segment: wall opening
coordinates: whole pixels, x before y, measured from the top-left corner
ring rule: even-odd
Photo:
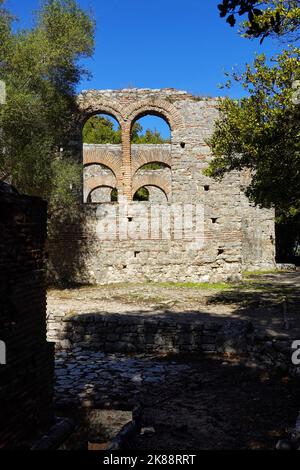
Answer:
[[[167,203],[168,199],[167,195],[163,189],[157,186],[149,184],[149,185],[139,188],[135,193],[133,199],[135,201],[148,201],[155,204],[160,204]]]
[[[133,201],[141,201],[139,202],[145,201],[149,201],[150,197],[149,190],[145,187],[140,187],[135,193],[133,199]]]
[[[90,117],[85,123],[83,127],[82,135],[83,143],[86,144],[121,144],[121,128],[117,120],[113,117],[106,114],[98,114]]]
[[[114,188],[107,186],[101,186],[94,188],[88,195],[86,199],[87,204],[88,203],[102,203],[117,202],[118,200],[118,192],[116,188]]]
[[[134,196],[133,201],[149,201],[153,203],[162,203],[167,202],[171,186],[171,130],[169,125],[165,118],[157,115],[152,115],[150,111],[149,113],[144,114],[133,123],[131,133],[131,143],[132,165]]]
[[[118,189],[120,181],[120,174],[122,158],[121,141],[122,137],[120,124],[115,118],[107,114],[93,114],[85,123],[82,130],[83,152],[83,186],[84,202],[101,203],[114,202],[118,202]]]
[[[111,202],[118,202],[118,190],[115,188],[113,188],[111,192]]]
[[[133,123],[131,131],[131,143],[134,144],[150,144],[148,145],[171,144],[171,131],[169,125],[164,118],[157,116],[151,115],[150,113],[138,119]]]

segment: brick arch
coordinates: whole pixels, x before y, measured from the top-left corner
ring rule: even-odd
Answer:
[[[99,189],[107,189],[108,191],[109,199],[96,202],[98,201],[94,201],[99,204],[108,202],[112,202],[111,200],[111,196],[113,188],[109,186],[100,186],[98,187],[97,187],[88,193],[86,197],[86,201],[87,203],[91,203],[92,201],[92,196],[93,192],[98,190]]]
[[[165,178],[159,175],[138,175],[133,178],[132,191],[133,196],[141,187],[148,186],[154,186],[162,190],[166,195],[167,199],[169,199],[171,191],[171,185],[167,178]]]
[[[172,131],[184,127],[184,122],[182,117],[175,107],[167,101],[160,99],[149,99],[147,100],[142,100],[138,102],[133,104],[124,110],[123,108],[123,113],[126,119],[132,126],[135,121],[140,118],[146,115],[155,115],[164,119],[169,125]]]
[[[117,181],[115,177],[113,176],[107,175],[103,175],[88,179],[85,183],[85,189],[84,187],[85,193],[84,197],[86,201],[91,192],[96,189],[100,187],[111,187],[112,189],[117,188]]]
[[[132,173],[133,175],[142,167],[147,164],[152,163],[160,163],[164,164],[170,168],[171,168],[171,152],[163,152],[157,149],[151,149],[147,151],[142,150],[138,152],[132,160]]]
[[[85,166],[95,164],[99,164],[104,165],[110,169],[114,174],[118,181],[120,181],[122,176],[122,160],[115,155],[108,152],[103,153],[103,152],[96,148],[88,149],[84,147],[83,152],[83,165]]]
[[[105,98],[101,96],[90,96],[87,94],[81,94],[78,98],[78,102],[80,114],[80,120],[82,128],[88,119],[94,115],[101,114],[107,114],[116,119],[122,128],[124,122],[124,118],[121,107],[116,101]]]

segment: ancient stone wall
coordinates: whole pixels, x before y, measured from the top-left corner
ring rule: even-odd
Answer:
[[[46,235],[46,203],[37,198],[23,197],[16,194],[5,192],[0,190],[0,296],[1,300],[0,329],[0,339],[6,344],[6,365],[0,365],[0,448],[29,448],[31,444],[51,423],[53,418],[52,401],[53,371],[53,345],[46,342],[46,307],[44,245]]]
[[[83,186],[84,202],[92,202],[97,203],[110,202],[110,193],[112,189],[117,189],[120,196],[122,195],[122,149],[121,145],[115,144],[83,144],[83,160],[84,164],[83,175]],[[135,192],[142,187],[147,187],[150,193],[150,202],[166,202],[171,199],[171,187],[172,183],[171,164],[171,146],[168,144],[152,144],[148,145],[140,144],[141,145],[134,144],[131,146],[132,158],[132,194],[134,197]],[[149,163],[157,163],[163,166],[155,170],[142,168]]]
[[[98,283],[125,281],[163,280],[182,281],[215,281],[238,278],[244,269],[269,269],[275,267],[274,220],[274,211],[252,207],[243,192],[245,185],[245,175],[233,171],[221,181],[214,181],[202,173],[212,157],[207,141],[218,115],[218,99],[198,97],[172,89],[153,90],[145,89],[123,90],[93,90],[82,93],[78,99],[81,112],[74,126],[67,151],[75,155],[84,164],[83,201],[94,203],[82,205],[82,219],[80,228],[72,233],[69,228],[62,229],[61,240],[56,242],[54,249],[56,257],[61,253],[61,263],[70,245],[82,247],[85,268],[69,277],[77,281],[87,280]],[[131,232],[134,233],[137,222],[136,215],[131,216],[133,195],[141,186],[149,190],[150,204],[160,203],[165,207],[179,205],[194,212],[201,206],[204,211],[203,236],[204,244],[193,248],[184,237],[178,237],[180,228],[174,226],[170,233],[170,240],[148,237],[138,240],[119,238],[102,240],[96,229],[104,211],[110,212],[108,205],[113,187],[118,190],[119,203],[126,200],[129,205],[127,217],[131,224]],[[81,134],[83,124],[90,116],[99,113],[106,113],[118,119],[122,133],[122,145],[83,145]],[[136,120],[148,114],[153,114],[161,117],[167,121],[171,130],[171,143],[160,145],[131,145],[130,139],[131,127]],[[163,170],[144,170],[143,165],[154,162],[164,164]],[[106,204],[97,211],[97,200]],[[80,234],[80,241],[74,239]]]
[[[238,319],[214,321],[202,321],[196,318],[196,314],[185,314],[181,316],[174,314],[158,314],[146,317],[136,314],[113,314],[103,313],[68,315],[53,311],[49,317],[48,328],[48,335],[50,340],[56,342],[57,349],[66,349],[79,348],[109,353],[178,354],[221,354],[236,355],[240,358],[244,357],[253,360],[256,366],[261,365],[286,371],[292,375],[299,376],[300,367],[292,364],[292,338],[288,339],[282,335],[275,336],[256,330],[250,322]]]

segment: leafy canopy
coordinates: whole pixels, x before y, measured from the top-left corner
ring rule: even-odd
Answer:
[[[236,82],[241,83],[249,96],[240,100],[234,100],[227,98],[220,100],[220,117],[216,124],[215,131],[208,142],[212,150],[214,157],[205,173],[214,177],[222,177],[227,171],[249,169],[254,177],[246,191],[248,196],[257,204],[268,206],[275,205],[278,211],[287,216],[292,216],[300,212],[300,104],[297,98],[297,93],[293,86],[294,81],[300,78],[300,49],[293,47],[279,54],[269,62],[263,54],[256,57],[253,65],[247,65],[246,69],[242,74],[234,73],[231,79]]]
[[[236,23],[236,16],[242,17],[247,16],[247,20],[241,23],[241,32],[249,37],[261,38],[261,42],[268,36],[288,36],[289,40],[295,40],[299,39],[300,14],[300,7],[299,0],[224,0],[218,6],[221,18],[226,17],[226,21],[233,27]]]
[[[7,90],[7,103],[0,107],[0,146],[1,150],[0,165],[0,179],[11,182],[20,191],[43,197],[50,201],[50,208],[53,212],[59,206],[68,206],[75,198],[70,188],[80,185],[80,165],[64,152],[64,159],[59,151],[66,140],[72,116],[77,107],[76,102],[76,88],[83,75],[88,74],[81,64],[81,60],[92,55],[94,48],[94,22],[88,13],[82,10],[75,0],[44,0],[36,16],[35,27],[14,32],[12,26],[13,20],[10,14],[4,8],[4,0],[0,0],[0,79],[5,81]]]

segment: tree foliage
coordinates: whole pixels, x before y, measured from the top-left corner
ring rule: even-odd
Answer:
[[[248,168],[252,174],[252,180],[245,193],[257,204],[267,207],[274,206],[276,210],[277,233],[276,242],[278,259],[286,261],[294,261],[295,246],[300,243],[300,116],[300,106],[299,93],[293,86],[294,80],[300,77],[299,49],[292,49],[279,55],[270,66],[264,56],[258,56],[252,67],[248,65],[244,74],[234,74],[233,79],[242,84],[251,95],[239,101],[226,98],[220,102],[220,116],[213,135],[209,142],[215,157],[208,168],[207,174],[218,178],[223,176],[226,172]]]
[[[80,179],[80,165],[72,160],[65,152],[63,158],[59,149],[64,146],[73,112],[76,110],[76,88],[86,71],[82,68],[81,60],[92,55],[94,47],[94,22],[90,16],[78,6],[75,0],[44,0],[40,9],[36,14],[36,20],[33,28],[13,32],[11,15],[4,9],[4,1],[0,0],[1,11],[0,20],[0,79],[5,81],[7,90],[7,103],[0,107],[0,145],[2,149],[0,161],[0,179],[11,182],[17,189],[28,194],[38,195],[50,201],[50,210],[55,211],[58,206],[66,206],[75,200],[71,188],[78,186]]]
[[[142,126],[141,127],[139,123],[135,123],[133,127],[132,143],[139,144],[161,144],[168,143],[171,141],[168,139],[163,138],[158,130],[154,129],[155,130],[147,129],[144,133]],[[136,125],[140,126],[140,130],[136,134],[134,129]]]
[[[220,118],[209,142],[215,158],[210,164],[205,174],[218,178],[230,171],[248,168],[252,174],[252,182],[245,192],[256,204],[275,207],[277,224],[277,253],[280,259],[292,260],[294,247],[300,242],[300,159],[299,155],[300,111],[300,72],[299,49],[290,47],[269,61],[262,55],[257,56],[253,65],[247,65],[244,73],[233,73],[227,83],[228,88],[232,85],[232,80],[242,85],[247,92],[248,97],[240,100],[234,100],[227,98],[220,103]],[[292,42],[299,40],[300,12],[299,0],[224,0],[218,7],[221,15],[231,26],[235,25],[237,16],[248,18],[241,25],[241,33],[248,38],[260,38],[262,42],[266,36],[284,37]]]
[[[87,144],[109,144],[107,143],[116,144],[121,144],[121,131],[120,126],[116,129],[114,129],[114,125],[112,121],[101,116],[96,115],[91,117],[85,124],[83,128],[83,142]]]
[[[215,130],[209,141],[214,157],[206,173],[214,177],[222,177],[226,172],[234,170],[250,169],[253,175],[253,179],[247,190],[247,194],[255,203],[268,207],[274,204],[283,216],[293,216],[300,212],[300,104],[296,98],[297,93],[293,86],[294,81],[300,77],[300,48],[291,48],[276,56],[270,63],[263,54],[256,57],[253,65],[247,65],[245,72],[240,74],[234,73],[232,77],[234,81],[242,84],[249,96],[240,100],[235,100],[228,98],[220,100],[220,117],[216,124]]]
[[[264,38],[271,35],[282,36],[288,36],[290,40],[295,40],[299,39],[300,14],[300,7],[299,0],[224,0],[218,6],[221,17],[226,17],[226,21],[233,27],[236,23],[236,17],[242,17],[246,16],[247,18],[241,25],[242,33],[249,37],[260,38],[263,42]]]
[[[134,201],[149,201],[149,190],[145,187],[140,187],[136,192],[133,198]]]

